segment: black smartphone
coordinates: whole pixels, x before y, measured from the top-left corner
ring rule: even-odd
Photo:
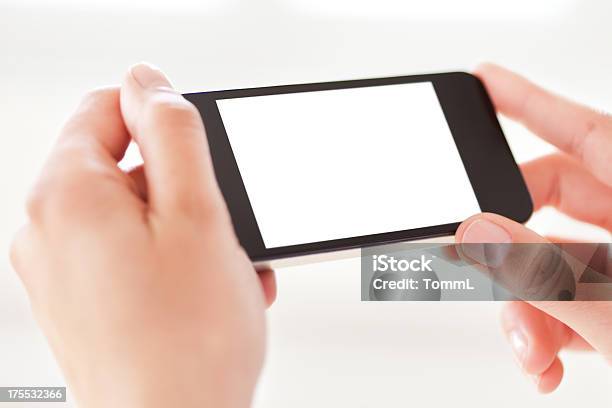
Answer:
[[[276,259],[298,257],[396,242],[452,235],[462,220],[478,212],[494,212],[520,222],[526,221],[532,213],[532,202],[524,181],[503,134],[488,94],[479,79],[467,72],[446,73],[191,93],[184,96],[198,108],[203,117],[217,180],[228,206],[237,236],[253,262],[257,265]]]

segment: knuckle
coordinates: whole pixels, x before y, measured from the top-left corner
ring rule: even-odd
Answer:
[[[21,244],[20,240],[17,235],[12,241],[9,248],[9,258],[13,267],[17,272],[20,268],[21,260],[20,253],[21,255]]]
[[[100,195],[95,193],[102,187],[99,185],[96,190],[87,187],[91,180],[98,180],[97,183],[100,184],[101,178],[88,177],[87,174],[80,174],[69,178],[58,184],[53,193],[49,195],[48,202],[48,206],[55,216],[72,217],[76,217],[104,204],[98,201]]]
[[[115,186],[124,182],[122,173],[117,171],[113,168],[83,156],[80,149],[68,144],[57,149],[25,199],[26,214],[33,225],[41,225],[47,223],[49,219],[59,219],[63,221],[69,218],[83,220],[87,215],[106,208],[117,208],[117,202],[112,200],[106,200],[102,198],[113,194]]]
[[[568,150],[582,161],[586,161],[588,162],[593,154],[598,154],[597,141],[603,137],[605,140],[612,132],[612,120],[608,117],[602,114],[594,112],[587,120],[584,125],[584,130],[580,133],[575,133],[569,142]]]
[[[27,257],[23,255],[25,250],[29,244],[29,235],[30,225],[25,225],[15,234],[10,244],[9,251],[9,258],[14,270],[21,276],[23,276],[24,262]]]
[[[192,104],[179,95],[168,92],[159,92],[148,99],[144,107],[144,115],[147,121],[156,125],[178,127],[199,125],[201,119],[197,110]]]
[[[86,92],[83,96],[81,100],[81,106],[87,106],[108,100],[109,99],[117,99],[119,92],[119,87],[115,86],[108,86],[104,87],[100,87],[92,89]]]
[[[58,218],[63,219],[76,217],[96,203],[94,199],[90,197],[88,193],[89,189],[84,188],[90,183],[86,173],[77,175],[67,175],[63,177],[59,175],[53,176],[52,180],[41,181],[31,192],[27,199],[26,206],[28,217],[33,224],[43,224],[50,218]]]
[[[43,188],[39,185],[38,185],[31,189],[26,199],[26,212],[30,220],[34,222],[39,221],[42,217],[44,203],[46,198],[46,194]]]
[[[29,193],[26,200],[26,211],[31,223],[38,224],[42,223],[52,208],[56,212],[58,202],[58,198],[66,197],[66,186],[67,179],[58,173],[58,169],[54,169],[47,173],[41,176]]]
[[[80,127],[85,123],[93,121],[91,113],[95,112],[99,113],[100,109],[104,107],[119,104],[119,88],[115,86],[110,87],[103,87],[90,90],[83,95],[75,110],[65,123],[61,129],[61,135],[68,133],[81,131]],[[108,118],[100,117],[100,123],[104,122]],[[101,115],[97,114],[94,118],[97,118]]]
[[[53,186],[53,190],[49,189],[45,192],[35,194],[31,205],[32,207],[30,211],[33,222],[41,223],[49,217],[56,217],[73,213],[75,204],[79,200],[74,200],[74,195],[72,183],[63,182]]]

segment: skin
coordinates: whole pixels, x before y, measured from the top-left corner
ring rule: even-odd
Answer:
[[[28,292],[34,315],[42,328],[80,406],[91,407],[248,407],[265,355],[265,308],[275,297],[274,275],[268,270],[258,276],[236,238],[213,172],[202,121],[196,109],[174,90],[161,72],[143,63],[130,68],[121,86],[96,90],[88,94],[65,125],[28,202],[29,223],[16,236],[10,257]],[[131,140],[138,143],[145,165],[126,173],[117,166]]]
[[[176,92],[160,71],[143,63],[130,68],[121,87],[99,89],[88,94],[66,124],[28,201],[29,223],[17,234],[11,249],[11,259],[27,290],[34,314],[46,336],[80,406],[92,407],[203,407],[248,407],[265,357],[265,308],[275,299],[276,287],[273,271],[255,272],[234,234],[228,213],[215,179],[201,119],[196,109]],[[486,65],[478,70],[500,112],[520,121],[565,152],[528,163],[522,168],[537,208],[550,204],[578,219],[611,229],[612,187],[611,119],[541,90],[520,77],[498,67]],[[525,341],[519,360],[524,371],[536,379],[540,392],[552,391],[561,380],[563,369],[557,354],[563,348],[594,348],[612,361],[612,306],[605,302],[539,303],[511,303],[503,314],[503,327],[509,338],[516,339],[519,333]],[[470,217],[458,230],[457,242],[496,242],[473,225],[479,220],[500,226],[516,242],[541,242],[546,240],[522,226],[491,213]],[[131,140],[139,146],[145,164],[125,173],[117,165]]]
[[[499,112],[520,122],[537,135],[559,148],[560,152],[524,164],[521,168],[534,202],[534,209],[551,206],[574,218],[612,231],[612,121],[611,117],[565,99],[540,88],[518,75],[498,66],[487,64],[477,68],[476,74],[483,81]],[[598,301],[576,302],[513,302],[506,305],[502,314],[502,328],[513,348],[520,367],[534,382],[540,392],[547,393],[557,389],[563,376],[563,367],[558,353],[565,349],[596,350],[612,365],[612,302]],[[515,222],[498,215],[485,213],[473,216],[464,222],[457,231],[456,238],[457,243],[475,243],[500,242],[529,243],[552,242],[556,240],[543,237]]]

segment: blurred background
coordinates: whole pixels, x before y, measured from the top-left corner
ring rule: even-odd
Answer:
[[[62,124],[86,89],[119,82],[129,65],[144,59],[163,68],[181,92],[471,69],[480,61],[494,61],[522,73],[544,86],[600,109],[612,110],[611,2],[580,0],[463,0],[396,1],[336,0],[141,0],[0,0],[0,287],[0,386],[64,385],[64,381],[30,313],[25,294],[8,261],[7,250],[13,232],[24,222],[23,200]],[[286,407],[339,406],[364,407],[444,406],[499,407],[536,406],[543,407],[612,406],[612,371],[598,355],[565,354],[566,376],[559,390],[551,396],[537,396],[533,385],[520,373],[498,327],[498,303],[361,303],[358,258],[278,270],[279,297],[269,314],[269,348],[267,364],[256,396],[255,407]],[[610,242],[609,233],[572,221],[551,210],[544,210],[529,222],[538,232]],[[519,163],[553,150],[512,122],[501,121]],[[139,160],[132,152],[127,161]]]

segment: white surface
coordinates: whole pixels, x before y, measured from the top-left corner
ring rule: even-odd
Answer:
[[[91,9],[88,2],[65,1],[63,6],[54,6],[51,0],[36,0],[23,7],[19,0],[0,3],[0,192],[0,385],[58,385],[64,383],[45,342],[32,320],[23,289],[9,265],[6,249],[13,233],[23,221],[23,200],[66,116],[72,111],[80,96],[91,87],[118,82],[129,65],[142,59],[156,63],[170,75],[177,87],[185,91],[335,80],[471,68],[479,61],[491,59],[523,73],[538,83],[601,109],[612,110],[612,55],[610,51],[612,1],[572,1],[568,13],[551,5],[550,17],[506,20],[501,12],[490,19],[469,20],[465,13],[454,19],[419,18],[417,12],[373,18],[364,13],[352,14],[349,4],[345,14],[319,14],[295,7],[297,1],[235,1],[220,9],[217,1],[198,1],[198,8],[182,8],[186,1],[173,0],[171,14],[148,8],[146,0],[125,6],[126,0]],[[497,326],[498,303],[368,304],[359,302],[359,264],[356,259],[278,270],[279,298],[269,313],[270,340],[267,363],[255,407],[455,407],[611,407],[611,370],[595,355],[565,354],[566,377],[558,392],[547,397],[535,394],[531,383],[518,371]],[[596,239],[610,239],[601,232],[545,210],[529,224],[539,232]],[[515,124],[504,119],[503,124],[517,158],[522,161],[544,154],[552,149]],[[525,2],[520,13],[530,13]],[[421,2],[408,2],[417,9]]]
[[[382,233],[457,222],[479,211],[479,206],[432,84],[419,83],[227,99],[216,101],[266,248],[271,248]]]
[[[571,11],[574,2],[570,0],[539,0],[535,2],[531,0],[496,1],[484,0],[465,0],[459,1],[437,0],[431,0],[419,2],[398,0],[377,0],[375,8],[370,0],[291,0],[300,11],[339,18],[348,16],[355,17],[398,19],[409,20],[429,18],[430,19],[455,21],[459,19],[470,20],[534,20],[541,21],[548,18],[556,18],[566,15]]]

